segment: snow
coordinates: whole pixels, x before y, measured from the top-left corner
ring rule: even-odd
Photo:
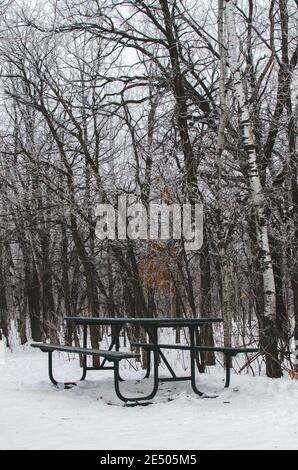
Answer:
[[[6,363],[0,366],[0,449],[196,449],[298,449],[298,382],[286,377],[274,380],[259,376],[232,374],[231,389],[223,389],[223,369],[219,366],[209,368],[208,373],[196,378],[202,390],[211,393],[218,392],[218,399],[201,399],[193,393],[189,382],[161,384],[159,393],[150,406],[125,407],[117,398],[114,392],[112,371],[98,372],[88,372],[86,381],[69,390],[56,390],[47,379],[47,355],[27,347],[18,347],[6,352]],[[134,393],[149,389],[152,384],[151,379],[136,383],[136,378],[141,378],[144,372],[136,370],[127,362],[122,369],[122,375],[127,379],[121,386],[128,392]],[[74,380],[81,375],[77,360],[69,360],[69,356],[56,354],[55,359],[55,368],[57,379]],[[187,374],[188,370],[180,370],[181,374]],[[160,376],[166,372],[160,368]]]

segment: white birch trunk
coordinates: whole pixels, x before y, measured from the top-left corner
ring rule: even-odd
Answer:
[[[219,260],[222,295],[222,311],[224,334],[224,346],[231,347],[232,329],[232,321],[230,309],[228,277],[228,268],[229,262],[226,255],[226,248],[225,235],[223,226],[222,203],[222,161],[225,144],[225,133],[227,117],[226,90],[226,63],[227,59],[224,44],[224,0],[218,0],[218,37],[220,60],[219,94],[220,102],[220,111],[218,132],[216,154],[216,207],[218,230]]]
[[[264,198],[258,169],[256,152],[252,126],[249,111],[249,106],[245,98],[245,93],[237,57],[237,38],[234,13],[234,0],[225,0],[225,13],[227,33],[227,60],[231,73],[235,95],[239,105],[241,113],[241,122],[243,130],[244,147],[247,152],[249,160],[249,181],[251,190],[252,200],[257,216],[257,234],[259,246],[261,253],[261,260],[264,294],[264,315],[274,320],[276,311],[275,300],[275,284],[268,235],[268,227],[264,211]]]

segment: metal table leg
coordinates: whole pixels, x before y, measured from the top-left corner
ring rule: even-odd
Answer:
[[[114,381],[115,391],[119,399],[125,402],[138,402],[148,400],[154,398],[158,390],[159,379],[158,378],[158,363],[159,355],[157,333],[157,327],[153,329],[152,337],[153,345],[154,365],[153,369],[154,379],[153,389],[151,393],[144,397],[126,397],[121,393],[119,384],[120,380],[119,371],[119,361],[114,361]]]
[[[87,356],[85,355],[83,355],[83,362],[82,366],[83,368],[83,372],[82,376],[80,380],[85,380],[87,372]],[[87,348],[87,325],[83,325],[83,347],[86,348]]]
[[[230,384],[230,373],[232,358],[230,354],[225,354],[225,361],[226,375],[225,388],[228,388]]]
[[[87,356],[83,354],[83,374],[81,379],[79,380],[84,380],[88,371],[103,370],[113,370],[114,367],[110,366],[105,366],[107,359],[103,359],[99,367],[88,367],[87,364]],[[116,351],[119,351],[119,338],[121,330],[123,326],[121,323],[117,328],[116,333],[113,337],[110,345],[108,349],[108,352],[112,350],[115,345],[116,347]],[[83,347],[87,348],[87,324],[83,324]],[[119,375],[119,379],[120,381],[124,381],[124,379],[120,377],[120,373]]]
[[[191,347],[190,351],[191,359],[191,384],[194,392],[201,397],[206,398],[215,398],[219,397],[217,395],[209,396],[199,390],[196,385],[196,352],[194,347],[195,345],[195,327],[191,326],[189,327],[190,335]]]
[[[113,335],[111,344],[110,345],[108,349],[110,351],[112,350],[115,345],[116,352],[117,351],[119,351],[120,347],[120,342],[119,337],[120,339],[120,333],[123,326],[123,324],[119,324],[121,325],[117,325],[115,335]],[[100,368],[97,368],[97,370],[108,369],[108,367],[104,367],[104,366],[107,361],[108,360],[104,359],[101,364]],[[120,381],[124,381],[124,379],[119,375],[119,379]],[[111,329],[112,331],[112,326]]]
[[[146,374],[144,378],[148,378],[150,377],[151,361],[151,351],[149,348],[147,351],[147,367]]]
[[[56,381],[53,375],[53,359],[52,357],[53,351],[48,351],[48,369],[49,377],[52,383],[57,387],[59,387],[59,382]],[[62,385],[63,383],[65,389],[71,388],[74,386],[76,386],[76,382],[62,382]],[[81,379],[79,380],[84,380],[84,371]]]
[[[154,330],[153,330],[156,334],[155,340],[150,330],[146,328],[145,329],[149,337],[149,338],[152,342],[154,345],[154,341],[156,341],[156,345],[159,357],[161,358],[164,363],[174,379],[178,378],[177,377],[174,371],[163,353],[158,347],[158,344],[157,327],[154,327]]]
[[[201,396],[205,395],[197,388],[195,379],[196,373],[195,375],[196,369],[196,353],[194,348],[195,344],[195,329],[193,326],[189,327],[190,334],[191,350],[190,348],[191,364],[191,383],[193,390],[197,395]]]

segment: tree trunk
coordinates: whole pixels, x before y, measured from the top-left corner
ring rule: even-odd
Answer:
[[[219,9],[218,30],[218,37],[220,61],[220,76],[219,83],[220,111],[217,146],[216,153],[216,161],[215,165],[216,171],[216,182],[215,186],[216,200],[217,237],[219,280],[219,284],[221,307],[223,320],[224,342],[224,347],[231,347],[232,337],[232,321],[230,307],[230,299],[228,282],[229,268],[229,262],[226,254],[227,244],[225,235],[223,215],[222,205],[223,201],[222,186],[222,160],[225,147],[225,131],[227,119],[226,90],[226,65],[227,59],[224,44],[224,9],[223,0],[219,0],[218,5]]]
[[[6,290],[6,284],[5,277],[3,271],[2,247],[1,242],[0,241],[0,331],[1,329],[6,340],[7,346],[9,346],[9,331],[8,324],[9,320],[8,315],[7,295]]]
[[[227,57],[232,76],[233,84],[236,98],[240,109],[244,148],[248,156],[248,173],[252,202],[255,211],[257,240],[259,245],[259,250],[261,257],[261,266],[263,282],[264,308],[264,317],[261,322],[262,331],[261,332],[262,342],[266,359],[266,372],[269,377],[280,377],[282,373],[278,358],[277,344],[275,332],[276,328],[276,296],[274,276],[268,234],[268,225],[264,211],[264,196],[260,179],[253,133],[249,111],[248,103],[246,99],[240,71],[240,67],[238,63],[236,50],[237,38],[234,14],[234,1],[229,1],[225,0],[225,10],[228,39],[227,50],[228,52]]]
[[[39,279],[34,259],[32,265],[32,272],[31,276],[27,278],[27,287],[28,305],[30,322],[32,339],[37,342],[41,342],[42,340],[41,318],[40,314],[41,310],[41,295],[40,288]]]
[[[206,222],[205,220],[204,233],[204,238],[203,243],[200,254],[201,274],[201,316],[206,317],[212,317],[211,293],[212,295],[211,286],[210,258],[208,236],[206,226]],[[207,324],[201,327],[201,334],[202,344],[210,346],[214,346],[213,328],[211,324]],[[215,353],[212,351],[206,351],[204,353],[205,365],[215,365]]]

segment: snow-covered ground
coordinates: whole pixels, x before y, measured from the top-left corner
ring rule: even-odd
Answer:
[[[151,406],[130,408],[122,405],[114,393],[112,371],[89,372],[86,381],[69,390],[56,390],[47,379],[47,355],[27,347],[17,347],[11,352],[7,352],[5,365],[0,364],[0,449],[235,449],[298,449],[298,382],[287,377],[275,380],[257,376],[233,374],[231,389],[223,390],[223,371],[220,366],[209,368],[208,374],[198,376],[198,383],[203,391],[220,393],[217,399],[201,399],[193,394],[189,382],[161,384],[159,393]],[[80,373],[77,360],[69,361],[66,355],[55,355],[56,376],[61,380],[74,380]],[[128,379],[121,385],[130,393],[146,391],[152,384],[150,379],[136,384],[136,378],[141,378],[143,373],[126,364],[121,374]],[[160,374],[165,374],[161,367]]]

